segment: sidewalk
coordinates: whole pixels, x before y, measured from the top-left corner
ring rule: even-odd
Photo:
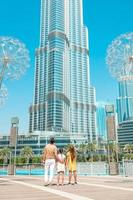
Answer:
[[[56,186],[55,184],[51,186],[45,187],[44,188],[43,181],[43,177],[23,176],[6,176],[4,177],[0,177],[0,200],[32,200],[62,200],[60,199],[66,200],[70,200],[68,199],[75,200],[132,200],[133,198],[133,178],[113,177],[79,177],[78,185],[67,185],[67,180],[65,180],[66,185],[62,186]],[[56,183],[56,179],[55,178],[54,183]]]

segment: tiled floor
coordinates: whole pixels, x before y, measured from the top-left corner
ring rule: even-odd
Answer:
[[[44,177],[22,176],[3,176],[1,177],[0,178],[0,200],[55,200],[70,200],[68,199],[75,200],[133,200],[133,178],[113,177],[79,177],[78,180],[78,184],[76,185],[67,185],[67,177],[65,180],[65,185],[63,186],[57,186],[56,183],[56,179],[55,177],[54,184],[51,186],[44,187],[43,178]]]

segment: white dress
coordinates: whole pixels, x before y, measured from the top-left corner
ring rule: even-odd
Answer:
[[[63,163],[57,162],[57,170],[58,174],[60,172],[65,172],[65,163]],[[66,160],[65,159],[65,155],[63,154],[58,154],[58,158],[62,161]]]

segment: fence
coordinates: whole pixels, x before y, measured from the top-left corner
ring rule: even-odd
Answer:
[[[109,168],[107,163],[105,162],[81,162],[77,164],[77,171],[79,175],[108,175],[109,173]]]
[[[131,160],[123,160],[122,164],[123,170],[123,176],[133,176],[133,161]]]
[[[104,175],[102,176],[109,175],[116,175],[129,176],[133,176],[133,161],[129,161],[123,160],[122,162],[116,163],[112,165],[105,162],[81,162],[77,163],[77,171],[78,175],[87,175],[91,176]],[[28,165],[20,164],[15,167],[10,165],[0,165],[0,176],[3,175],[14,175],[12,174],[21,175],[43,175],[44,173],[44,166],[41,164],[34,163],[30,165]]]

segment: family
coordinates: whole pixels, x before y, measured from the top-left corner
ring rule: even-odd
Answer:
[[[52,185],[53,180],[54,176],[55,166],[57,170],[57,185],[64,185],[64,178],[66,169],[68,169],[69,173],[69,179],[68,184],[73,184],[77,184],[77,180],[76,163],[76,151],[74,146],[72,145],[71,144],[65,156],[62,149],[57,149],[56,144],[55,146],[55,141],[54,137],[51,137],[49,142],[44,149],[42,157],[42,162],[44,163],[45,177],[44,175],[45,186]],[[74,182],[72,183],[72,175],[74,178]]]

